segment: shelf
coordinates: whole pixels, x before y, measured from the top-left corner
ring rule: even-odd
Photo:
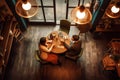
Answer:
[[[96,32],[120,32],[120,28],[114,28],[106,29],[98,27],[96,28]]]
[[[13,40],[13,36],[9,36],[9,40],[8,38],[9,42],[7,44],[5,55],[4,59],[5,57],[5,64],[9,63],[8,62],[9,57],[12,45]]]
[[[1,50],[3,54],[4,56],[5,54],[5,53],[8,41],[10,33],[9,35],[10,28],[11,30],[12,20],[6,20],[5,26],[3,28],[1,34],[2,37],[3,35],[3,39],[0,43]]]
[[[98,32],[120,32],[120,24],[110,24],[112,25],[105,26],[99,25],[97,26],[95,31]]]
[[[13,42],[14,35],[15,31],[15,29],[18,23],[9,8],[6,2],[4,1],[6,0],[2,0],[2,3],[0,3],[0,7],[1,11],[0,14],[1,12],[0,18],[0,55],[1,53],[0,58],[0,80],[4,80],[4,75],[6,70],[6,66],[7,66],[11,50]],[[2,36],[3,38],[2,40],[1,38]]]

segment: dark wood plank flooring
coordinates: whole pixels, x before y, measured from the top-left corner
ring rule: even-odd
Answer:
[[[24,36],[25,38],[20,42],[22,43],[17,43],[13,44],[10,57],[9,60],[6,70],[5,78],[4,80],[44,80],[116,80],[118,79],[117,75],[115,71],[105,71],[103,68],[102,63],[102,59],[105,53],[103,52],[107,49],[106,47],[109,39],[106,39],[106,36],[105,38],[103,33],[102,36],[103,34],[102,38],[100,35],[98,38],[94,38],[93,33],[92,35],[89,31],[86,36],[86,41],[83,33],[81,36],[81,40],[83,41],[82,46],[84,49],[83,54],[77,63],[75,63],[75,62],[65,58],[64,55],[59,55],[59,57],[62,63],[62,66],[48,64],[42,65],[38,62],[36,60],[34,56],[35,50],[39,49],[38,48],[38,44],[40,37],[45,36],[55,29],[57,27],[51,26],[30,26]],[[76,28],[73,26],[70,32],[70,36],[73,34],[78,33]]]

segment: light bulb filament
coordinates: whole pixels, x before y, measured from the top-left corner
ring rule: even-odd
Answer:
[[[114,5],[111,9],[112,12],[114,13],[118,13],[120,10],[120,8],[118,8],[115,6]]]
[[[26,10],[30,10],[31,9],[31,5],[28,1],[27,3],[23,3],[22,6],[23,9]]]
[[[78,17],[76,18],[83,19],[85,16],[85,12],[83,11],[84,12],[77,11],[76,16]]]

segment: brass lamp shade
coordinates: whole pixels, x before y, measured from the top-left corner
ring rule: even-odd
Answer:
[[[92,19],[92,15],[91,12],[89,11],[89,9],[83,6],[79,6],[73,9],[73,10],[71,11],[71,18],[73,21],[74,22],[78,24],[86,24],[89,23],[91,20]],[[82,13],[78,14],[78,11],[82,12]],[[81,17],[79,17],[80,15]],[[77,16],[78,15],[78,16]]]
[[[38,6],[36,0],[18,0],[15,7],[16,13],[20,16],[25,18],[29,18],[34,16],[37,12],[38,10]],[[24,9],[23,8],[23,4],[26,4],[28,1],[29,5],[30,6],[26,6],[30,8]]]
[[[119,2],[119,7],[116,6],[115,4],[110,4],[106,10],[106,12],[105,12],[107,16],[111,18],[119,18],[120,17],[120,2]],[[115,9],[113,9],[114,11],[112,11],[112,8],[115,7]],[[115,10],[116,10],[116,11]]]

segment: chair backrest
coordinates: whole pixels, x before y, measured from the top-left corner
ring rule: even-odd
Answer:
[[[39,52],[39,50],[36,50],[35,53],[35,59],[38,61],[40,61]]]
[[[65,32],[69,34],[70,26],[71,26],[71,22],[65,19],[61,20],[60,21],[60,30]]]

